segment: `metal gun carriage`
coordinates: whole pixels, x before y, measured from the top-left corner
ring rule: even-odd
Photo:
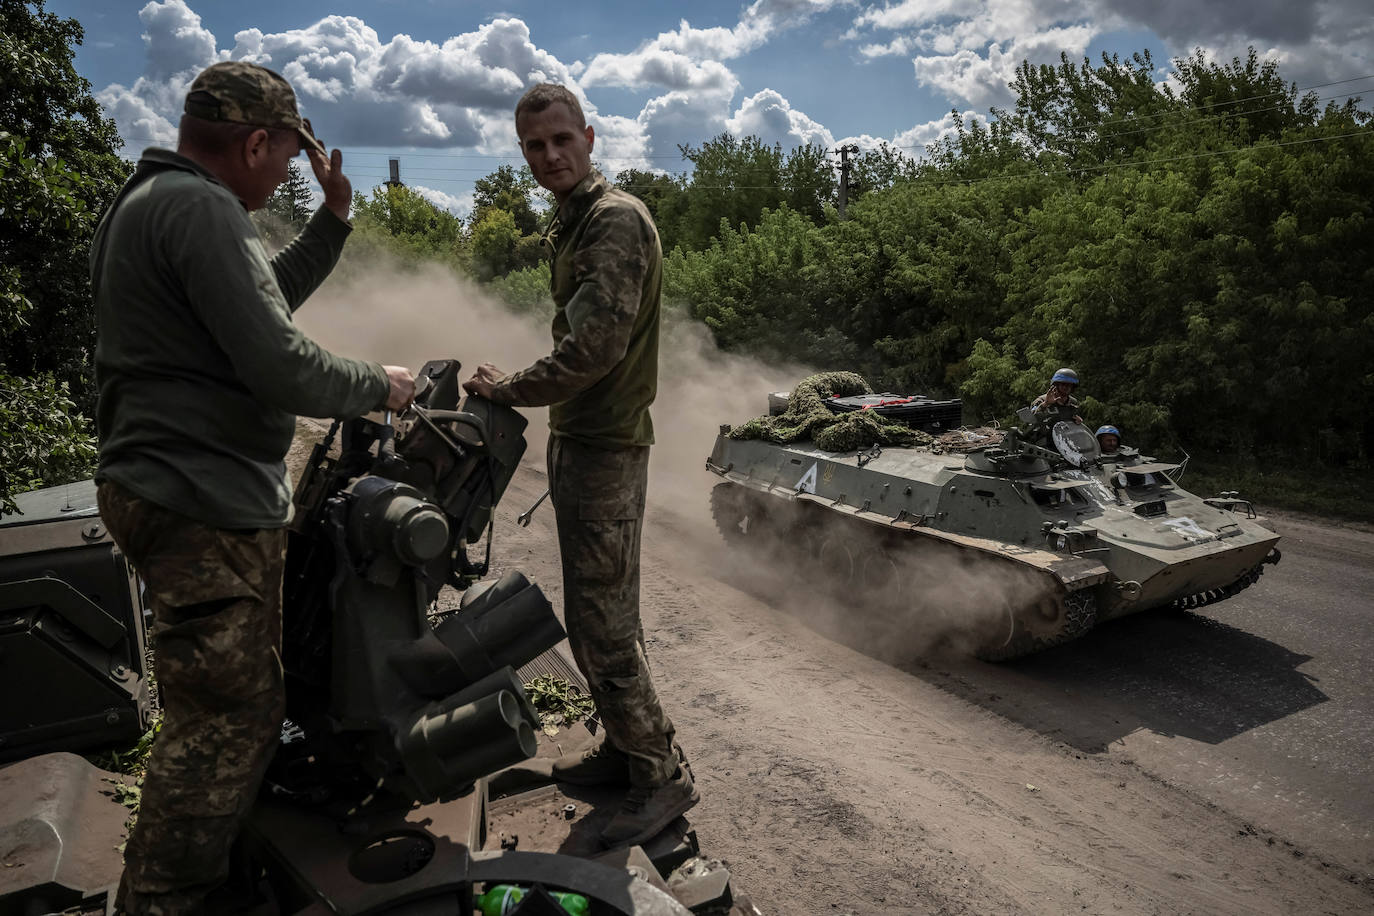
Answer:
[[[575,892],[598,914],[757,913],[730,894],[728,869],[699,855],[691,828],[681,817],[641,849],[555,854],[588,805],[571,806],[554,785],[516,786],[503,799],[490,790],[492,774],[537,753],[541,721],[523,687],[531,671],[581,678],[555,647],[565,634],[542,591],[518,571],[487,580],[494,510],[525,451],[523,416],[479,397],[462,398],[457,360],[427,362],[417,377],[425,383],[406,420],[355,418],[335,425],[309,456],[296,487],[283,593],[283,661],[288,722],[233,863],[230,912],[474,914],[477,889],[515,885],[526,895],[514,913],[564,913],[545,889]],[[0,713],[0,780],[0,847],[7,867],[0,877],[0,912],[101,912],[121,869],[119,847],[127,811],[113,801],[111,776],[72,754],[138,738],[151,716],[142,601],[137,578],[99,520],[93,481],[20,496],[20,512],[0,520],[0,654],[23,664],[0,664],[0,690],[17,699]],[[489,828],[496,810],[527,823],[519,849]],[[463,592],[458,606],[435,615],[435,600],[445,584]],[[485,558],[469,556],[485,538]]]

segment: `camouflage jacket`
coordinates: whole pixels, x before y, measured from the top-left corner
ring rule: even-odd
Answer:
[[[336,356],[310,340],[294,324],[290,314],[319,286],[337,261],[350,227],[322,207],[295,240],[270,260],[242,202],[209,172],[176,152],[147,150],[130,182],[98,226],[92,245],[92,285],[96,300],[99,464],[97,478],[114,480],[142,498],[214,527],[250,529],[283,526],[288,519],[291,493],[283,461],[294,434],[294,416],[354,416],[383,404],[389,386],[382,366]]]
[[[552,324],[553,352],[528,368],[506,377],[493,389],[493,401],[520,406],[550,405],[550,433],[608,449],[653,444],[653,432],[649,409],[656,395],[659,337],[662,258],[658,233],[642,201],[613,187],[595,169],[567,196],[552,220],[544,238],[552,249],[551,292],[557,309]]]

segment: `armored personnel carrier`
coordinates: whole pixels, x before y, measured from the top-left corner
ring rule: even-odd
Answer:
[[[787,546],[786,552],[836,586],[856,620],[876,604],[899,605],[907,616],[939,612],[921,605],[951,561],[981,578],[1012,583],[1001,597],[964,620],[977,655],[997,661],[1016,657],[1077,638],[1102,621],[1157,608],[1193,609],[1231,596],[1257,581],[1265,565],[1279,562],[1278,535],[1262,524],[1251,503],[1230,492],[1208,499],[1180,487],[1181,465],[1147,457],[1128,447],[1103,455],[1094,434],[1070,417],[1037,418],[1023,411],[1021,426],[1012,429],[960,428],[960,402],[871,393],[862,379],[849,373],[829,373],[806,380],[794,393],[769,395],[769,415],[739,426],[722,425],[706,467],[722,479],[711,492],[712,513],[725,539],[742,544]],[[905,561],[925,556],[933,561],[914,565]]]

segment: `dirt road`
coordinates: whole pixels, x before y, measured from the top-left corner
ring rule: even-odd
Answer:
[[[1334,599],[1326,635],[1260,588],[1208,611],[1216,632],[1136,619],[1026,662],[998,668],[859,633],[849,622],[863,596],[831,601],[724,548],[705,510],[711,479],[701,468],[717,428],[763,412],[766,392],[788,389],[808,372],[717,353],[700,327],[682,322],[665,330],[643,573],[643,612],[657,681],[704,792],[691,818],[705,849],[729,861],[738,881],[773,914],[1360,913],[1374,911],[1374,846],[1369,825],[1374,739],[1343,740],[1352,729],[1370,731],[1367,633],[1345,654],[1287,647],[1328,645],[1369,624],[1368,601]],[[327,288],[302,322],[327,345],[403,365],[448,355],[515,368],[548,351],[544,323],[512,316],[451,276],[433,271],[412,275],[374,271]],[[499,509],[495,564],[527,571],[559,605],[558,552],[547,504],[524,530],[513,521],[543,491],[541,411],[527,411],[533,422],[528,455]],[[1288,601],[1308,605],[1307,574],[1328,581],[1347,573],[1290,559],[1277,572],[1300,571]],[[1271,604],[1267,636],[1236,616],[1243,600]],[[1366,578],[1373,541],[1343,548],[1364,553]],[[1137,661],[1124,678],[1118,668],[1128,656]],[[1307,764],[1320,759],[1330,780]],[[1175,667],[1149,661],[1173,656]]]
[[[828,638],[768,594],[785,585],[724,548],[701,511],[688,505],[681,513],[661,506],[651,512],[645,538],[643,608],[657,682],[693,761],[704,797],[692,818],[704,848],[730,862],[739,882],[773,913],[1357,913],[1374,909],[1374,884],[1366,873],[1313,850],[1302,835],[1275,833],[1144,766],[1118,744],[1090,751],[1023,726],[994,710],[1000,696],[971,697],[978,688],[957,657],[916,659],[904,670]],[[529,572],[559,604],[556,544],[547,507],[523,530],[513,520],[544,489],[544,476],[526,462],[504,499],[496,549],[502,563]],[[817,627],[843,640],[845,609],[839,608]]]

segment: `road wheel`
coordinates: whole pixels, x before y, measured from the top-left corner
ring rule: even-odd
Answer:
[[[711,492],[711,511],[717,527],[725,540],[732,545],[743,545],[760,540],[764,524],[764,513],[761,501],[744,487],[729,483],[722,483],[715,486]]]
[[[865,553],[862,562],[862,582],[866,598],[884,606],[896,606],[902,601],[904,588],[899,568],[893,555],[886,548],[879,548]]]
[[[980,647],[976,653],[979,658],[990,661],[1004,661],[1046,649],[1080,637],[1095,625],[1097,612],[1097,597],[1091,589],[1083,589],[1063,595],[1059,600],[1059,628],[1047,631],[1040,626],[1034,634],[1026,629],[1015,609],[1009,609],[1006,619],[1006,627]]]

